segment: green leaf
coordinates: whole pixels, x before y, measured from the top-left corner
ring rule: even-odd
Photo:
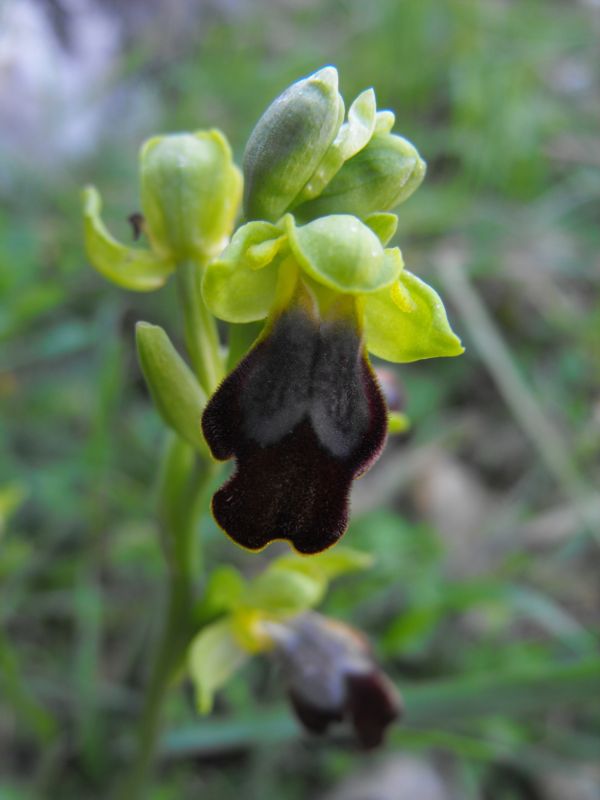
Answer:
[[[167,334],[161,327],[144,322],[138,322],[136,328],[136,341],[140,365],[155,405],[163,420],[186,441],[208,455],[208,449],[201,431],[201,418],[206,402],[206,397],[193,373],[173,346]]]
[[[12,515],[22,504],[27,496],[28,492],[25,486],[18,483],[14,482],[0,486],[0,536],[4,532],[7,522]]]
[[[206,715],[212,708],[215,692],[222,687],[243,664],[249,656],[239,646],[233,633],[231,621],[227,619],[210,625],[205,628],[195,637],[190,646],[188,654],[188,660],[190,676],[194,684],[199,712]]]
[[[367,349],[376,356],[389,361],[402,363],[435,357],[460,355],[464,350],[459,339],[451,330],[442,301],[434,289],[408,271],[404,271],[393,287],[365,296],[364,305],[364,321]]]
[[[229,322],[242,323],[254,322],[266,318],[275,298],[278,272],[276,255],[282,243],[281,230],[271,223],[257,221],[249,223],[238,229],[219,259],[208,264],[204,271],[202,286],[203,296],[206,304],[214,315]]]
[[[357,218],[349,215],[333,215],[315,220],[303,226],[295,226],[292,215],[287,215],[285,222],[292,254],[304,271],[316,281],[337,291],[353,294],[372,292],[389,285],[398,277],[403,267],[402,257],[398,248],[385,250],[374,232]]]
[[[96,188],[89,186],[83,191],[84,213],[84,231],[86,252],[91,263],[105,278],[123,288],[136,291],[152,291],[162,287],[174,269],[174,264],[170,261],[160,257],[150,250],[125,246],[113,238],[106,228],[100,216],[101,208],[101,200]]]

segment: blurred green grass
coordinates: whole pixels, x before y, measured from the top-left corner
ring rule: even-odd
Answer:
[[[326,611],[362,625],[398,685],[456,680],[476,706],[481,680],[496,675],[500,683],[529,670],[541,675],[597,658],[598,553],[588,528],[600,527],[597,495],[600,444],[598,259],[600,194],[598,12],[591,3],[404,0],[373,3],[327,0],[321,3],[250,4],[237,14],[206,14],[202,30],[185,46],[159,56],[145,36],[115,67],[113,84],[147,92],[159,112],[150,133],[217,126],[230,137],[238,158],[258,114],[285,85],[327,63],[337,64],[346,98],[373,84],[380,105],[396,111],[398,131],[415,142],[430,165],[426,183],[401,211],[398,239],[410,268],[444,291],[440,262],[457,259],[532,396],[535,412],[547,419],[576,473],[577,495],[547,467],[539,437],[503,399],[494,367],[458,306],[449,302],[449,312],[468,349],[459,359],[400,368],[414,427],[409,439],[389,445],[387,455],[358,488],[349,543],[373,551],[379,560],[372,574],[342,580],[327,602]],[[141,383],[133,349],[133,323],[139,318],[162,324],[181,341],[172,288],[148,297],[123,293],[104,283],[84,262],[79,216],[79,188],[91,179],[102,188],[112,227],[125,238],[127,214],[137,207],[137,139],[116,129],[89,159],[52,172],[21,167],[10,191],[0,192],[0,524],[0,637],[0,799],[103,797],[109,793],[117,763],[126,758],[161,596],[161,567],[151,493],[162,430]],[[236,797],[242,780],[246,797],[311,798],[357,766],[357,756],[338,742],[306,744],[279,709],[282,690],[273,671],[257,662],[219,699],[219,726],[247,725],[244,740],[220,752],[221,728],[202,721],[200,736],[182,758],[169,757],[151,797]],[[600,751],[600,713],[574,671],[555,706],[545,695],[522,715],[516,703],[456,720],[451,713],[435,717],[429,728],[399,730],[387,749],[453,753],[460,765],[464,797],[529,798],[516,781],[506,793],[497,771],[515,769],[536,783],[547,760],[575,771]],[[252,572],[258,562],[233,548],[208,518],[203,521],[207,564],[231,560]],[[185,691],[173,696],[167,720],[173,737],[197,723]],[[466,541],[451,538],[461,504],[483,508]],[[267,735],[270,708],[287,736],[277,749]],[[456,491],[439,499],[440,481],[462,478]],[[590,504],[592,522],[572,512]],[[215,730],[210,759],[201,755]]]

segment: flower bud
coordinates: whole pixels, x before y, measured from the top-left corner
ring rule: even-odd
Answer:
[[[260,219],[275,222],[283,215],[312,176],[340,129],[344,113],[344,104],[338,89],[338,76],[335,67],[328,66],[312,75],[293,84],[272,103],[259,120],[250,137],[244,155],[244,209],[247,220]]]
[[[157,410],[167,425],[177,432],[181,438],[206,454],[207,447],[202,434],[200,422],[206,402],[206,397],[192,372],[175,349],[165,331],[161,327],[140,321],[136,327],[136,338],[139,361],[150,392]]]
[[[329,214],[351,214],[363,218],[373,213],[390,210],[407,199],[419,186],[425,175],[426,165],[413,145],[402,137],[388,133],[376,133],[364,148],[346,162],[317,197],[298,206],[293,212],[299,220],[305,221]]]
[[[218,255],[225,246],[232,232],[241,196],[242,182],[240,171],[233,162],[230,148],[224,137],[216,130],[177,134],[152,138],[143,145],[140,156],[141,164],[141,197],[147,232],[155,251],[178,262],[190,258],[205,261]]]

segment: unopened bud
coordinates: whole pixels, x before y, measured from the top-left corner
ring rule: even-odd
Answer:
[[[338,76],[335,67],[329,66],[291,85],[268,107],[251,134],[244,155],[244,209],[247,220],[260,219],[275,222],[283,215],[312,176],[335,137],[343,121],[344,105],[338,90]]]
[[[141,184],[142,206],[146,224],[145,228],[155,251],[178,262],[190,258],[205,261],[219,254],[226,244],[232,232],[241,196],[242,182],[240,171],[233,162],[230,147],[219,131],[211,130],[188,134],[176,134],[152,138],[141,149]]]
[[[405,201],[418,187],[424,178],[426,166],[415,147],[406,139],[389,133],[376,133],[365,147],[345,163],[323,190],[319,196],[294,208],[294,214],[303,221],[334,213],[341,214],[352,214],[363,218],[373,213],[387,211]]]

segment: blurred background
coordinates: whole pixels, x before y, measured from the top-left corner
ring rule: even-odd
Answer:
[[[81,236],[80,188],[91,181],[103,192],[108,223],[121,240],[132,237],[126,215],[138,209],[137,150],[153,133],[216,127],[226,132],[240,162],[244,144],[261,111],[290,82],[328,63],[337,64],[346,100],[372,84],[381,107],[395,110],[397,131],[415,143],[430,166],[425,184],[401,209],[398,236],[408,267],[438,288],[467,350],[463,357],[398,367],[411,432],[391,442],[376,467],[355,487],[353,522],[345,543],[377,555],[371,572],[339,580],[323,609],[364,629],[372,639],[378,658],[407,697],[408,715],[381,752],[365,757],[342,739],[308,740],[291,720],[276,669],[257,659],[222,693],[210,720],[196,717],[188,688],[173,693],[168,705],[160,768],[148,798],[235,798],[297,800],[598,800],[600,794],[600,660],[597,643],[600,604],[600,300],[600,3],[596,0],[177,0],[1,0],[0,20],[0,799],[108,797],[118,764],[127,756],[162,598],[163,569],[151,499],[163,428],[144,389],[133,351],[133,325],[139,318],[161,324],[181,343],[173,286],[149,296],[124,292],[104,282],[86,263]],[[272,555],[246,556],[219,533],[208,516],[203,521],[207,565],[230,561],[251,574]]]

